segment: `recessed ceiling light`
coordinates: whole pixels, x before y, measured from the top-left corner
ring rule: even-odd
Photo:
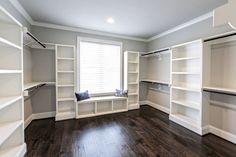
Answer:
[[[108,18],[107,19],[107,23],[112,24],[116,21],[111,17],[110,17]]]

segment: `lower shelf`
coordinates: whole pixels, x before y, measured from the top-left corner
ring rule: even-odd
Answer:
[[[67,111],[63,112],[60,112],[56,114],[56,121],[64,120],[68,119],[72,119],[75,118],[75,112]]]
[[[200,124],[200,122],[196,120],[181,114],[175,113],[177,114],[170,114],[170,120],[192,131],[193,131],[198,134],[202,135],[202,130]]]
[[[0,150],[0,156],[3,157],[23,157],[26,152],[26,145],[24,142],[24,144],[10,148],[2,150],[1,152]]]

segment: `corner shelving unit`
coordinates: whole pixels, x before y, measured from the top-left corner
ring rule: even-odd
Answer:
[[[62,120],[75,118],[76,116],[76,111],[75,98],[74,94],[76,89],[75,78],[75,70],[76,72],[75,64],[76,66],[75,60],[76,62],[75,46],[69,45],[56,45],[56,98],[57,102],[56,107],[56,119],[57,121]]]
[[[202,85],[202,61],[203,45],[202,40],[198,40],[186,43],[172,47],[171,64],[171,93],[170,100],[171,98],[170,116],[170,120],[171,120],[197,133],[201,135],[203,134],[202,127],[203,127],[202,120],[202,93],[201,89]]]
[[[4,9],[0,6],[0,54],[0,109],[0,157],[23,157],[26,151],[26,145],[24,141],[24,121],[23,98],[23,47],[23,40],[22,25],[14,18]]]
[[[127,51],[124,54],[124,89],[128,89],[128,106],[129,110],[136,109],[140,108],[139,107],[139,55],[140,57],[139,52]]]

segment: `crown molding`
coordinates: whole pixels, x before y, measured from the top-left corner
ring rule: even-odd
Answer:
[[[213,12],[210,12],[208,13],[193,19],[187,22],[177,26],[166,31],[150,38],[149,37],[148,42],[152,41],[159,38],[167,35],[178,31],[185,28],[200,22],[210,18],[213,17]]]
[[[154,40],[165,36],[195,24],[210,18],[213,17],[213,12],[210,12],[201,16],[198,17],[187,22],[170,29],[164,32],[147,39],[141,38],[133,37],[122,35],[115,34],[106,32],[91,30],[77,27],[73,27],[60,25],[53,24],[40,22],[34,21],[31,17],[17,0],[9,0],[12,4],[25,18],[31,25],[36,26],[50,28],[64,30],[78,32],[90,34],[97,35],[112,37],[118,38],[131,40],[138,41],[146,42],[150,42]]]

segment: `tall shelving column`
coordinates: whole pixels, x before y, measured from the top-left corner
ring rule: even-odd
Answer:
[[[124,89],[128,89],[128,109],[130,110],[139,108],[139,64],[140,56],[139,52],[127,51],[124,54]]]
[[[203,47],[202,40],[198,40],[196,41],[190,42],[179,45],[172,47],[171,66],[171,103],[170,120],[171,120],[197,133],[201,135],[203,134],[202,123],[202,90],[201,92],[202,84],[202,57]]]
[[[76,87],[75,78],[76,67],[75,69],[76,61],[75,46],[69,45],[56,45],[56,102],[56,121],[75,118],[76,110],[75,99],[74,95]]]
[[[23,157],[26,151],[26,145],[24,141],[24,119],[23,90],[23,38],[22,25],[14,18],[4,9],[0,5],[0,88],[0,150],[0,157]]]

